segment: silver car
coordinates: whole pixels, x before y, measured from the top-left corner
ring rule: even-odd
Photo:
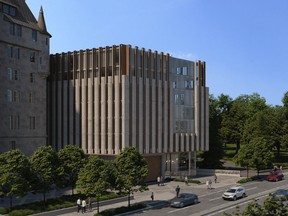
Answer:
[[[223,193],[222,198],[225,200],[234,200],[234,201],[238,199],[239,198],[247,197],[246,196],[246,191],[244,187],[240,186],[235,186],[237,187],[232,187],[228,189]]]
[[[173,198],[170,202],[170,206],[173,207],[181,207],[181,208],[188,205],[195,204],[199,202],[198,197],[196,194],[185,193],[181,193],[178,197]]]

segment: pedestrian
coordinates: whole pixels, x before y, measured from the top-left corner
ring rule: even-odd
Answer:
[[[86,202],[83,198],[82,203],[82,213],[85,213],[86,211]]]
[[[157,182],[158,186],[160,186],[160,182],[161,180],[159,175],[157,178]]]
[[[188,178],[189,177],[185,176],[185,184],[188,185]]]
[[[81,199],[79,197],[77,200],[77,210],[78,214],[81,208]]]
[[[154,198],[154,193],[152,191],[151,195],[151,199],[153,202]]]
[[[209,179],[209,189],[212,189],[211,185],[212,187],[212,181],[213,180]]]
[[[214,178],[215,183],[217,183],[217,175],[215,173]]]
[[[180,189],[179,185],[178,184],[175,190],[176,192],[176,197],[179,197]]]
[[[209,189],[209,180],[207,178],[206,183],[207,189]]]

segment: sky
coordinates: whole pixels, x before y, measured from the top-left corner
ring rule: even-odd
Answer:
[[[288,0],[282,0],[104,0],[25,0],[37,20],[40,8],[43,7],[47,30],[52,36],[50,44],[50,54],[123,44],[129,44],[133,47],[136,46],[154,51],[168,53],[175,57],[195,61],[206,61],[206,84],[209,88],[210,93],[217,97],[221,94],[229,95],[232,99],[236,99],[240,95],[257,93],[262,97],[266,99],[266,103],[273,106],[283,105],[281,100],[288,88]]]

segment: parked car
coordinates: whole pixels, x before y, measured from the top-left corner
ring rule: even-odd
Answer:
[[[270,181],[277,181],[285,179],[284,178],[284,176],[282,172],[277,172],[279,171],[275,172],[269,172],[271,173],[267,176],[267,180]]]
[[[272,195],[273,198],[288,198],[288,190],[284,189],[279,189],[275,191]]]
[[[170,206],[173,207],[181,207],[181,208],[188,205],[195,204],[199,202],[198,196],[196,194],[186,193],[182,193],[177,197],[176,197],[171,200],[170,201]]]
[[[247,197],[246,196],[246,191],[244,187],[240,186],[235,186],[237,187],[232,187],[228,189],[222,194],[222,198],[225,200],[234,200],[234,201],[238,199],[239,198]]]

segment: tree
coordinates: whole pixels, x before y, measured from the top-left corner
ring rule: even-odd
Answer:
[[[11,150],[0,155],[0,195],[6,195],[10,197],[10,210],[12,207],[12,198],[15,194],[18,198],[19,197],[26,195],[30,188],[29,185],[30,167],[28,158],[19,150]]]
[[[115,160],[116,174],[116,188],[123,192],[127,193],[128,195],[128,206],[130,206],[130,194],[133,192],[148,190],[148,189],[145,183],[145,179],[148,173],[147,163],[141,154],[137,151],[136,147],[128,147],[124,149],[125,150],[119,154],[121,155],[117,155]]]
[[[32,171],[34,174],[33,188],[35,188],[35,190],[43,193],[44,203],[45,206],[46,198],[46,193],[49,192],[58,182],[60,178],[61,180],[61,175],[63,175],[63,171],[61,167],[59,165],[59,159],[56,152],[53,150],[51,146],[43,146],[34,152],[35,153],[31,156],[30,160]]]
[[[74,145],[67,145],[67,146],[59,151],[58,154],[60,165],[63,169],[64,174],[63,176],[63,180],[64,186],[71,186],[72,192],[72,194],[74,194],[74,190],[80,169],[86,164],[86,157],[83,150],[80,148]]]
[[[266,108],[266,102],[264,98],[261,98],[259,94],[255,93],[251,95],[242,95],[238,97],[231,103],[231,107],[227,113],[223,116],[223,120],[221,124],[221,130],[226,132],[225,133],[225,139],[232,143],[236,143],[236,154],[240,148],[240,145],[243,132],[246,121],[250,119],[255,113]]]
[[[210,94],[209,101],[209,151],[204,152],[202,158],[203,156],[203,164],[202,162],[203,167],[210,168],[222,168],[224,164],[220,161],[223,157],[223,147],[222,143],[220,139],[219,132],[221,121],[221,113],[225,111],[227,108],[227,97],[223,95],[220,96],[218,100],[213,97],[215,96],[211,95]]]
[[[102,194],[111,186],[109,180],[111,172],[109,171],[113,168],[111,168],[111,163],[102,159],[97,156],[90,156],[88,160],[88,162],[80,171],[78,179],[76,184],[77,186],[77,191],[78,191],[87,196],[92,197],[96,197],[97,199],[98,206],[97,210],[99,214],[99,199]]]
[[[247,171],[249,166],[250,167],[256,168],[257,172],[258,177],[259,176],[259,172],[261,169],[265,169],[272,166],[272,162],[274,157],[274,155],[268,142],[262,137],[257,137],[253,139],[252,138],[251,142],[242,146],[237,154],[234,158],[234,161],[239,165],[247,167]],[[248,172],[247,175],[248,177]]]

